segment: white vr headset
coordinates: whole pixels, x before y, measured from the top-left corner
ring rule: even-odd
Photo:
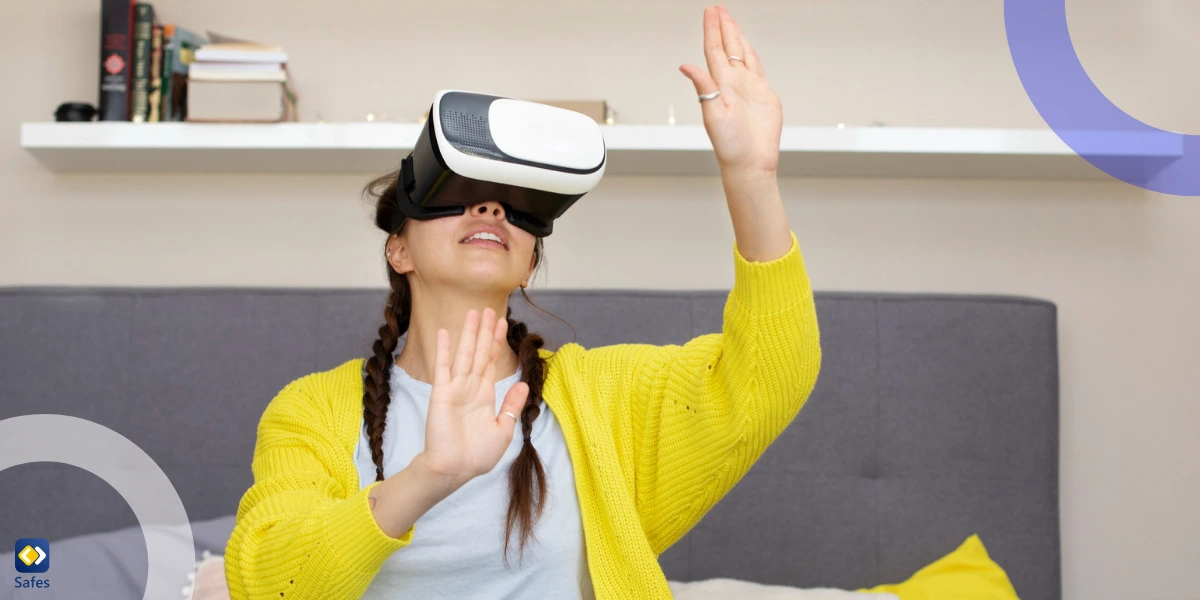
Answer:
[[[532,102],[465,91],[441,90],[436,95],[425,126],[411,153],[402,161],[397,192],[400,208],[392,222],[392,232],[398,231],[406,218],[422,220],[463,214],[467,206],[491,200],[503,204],[508,222],[540,238],[551,234],[554,220],[599,183],[606,166],[606,148],[600,127],[592,118],[574,111]]]

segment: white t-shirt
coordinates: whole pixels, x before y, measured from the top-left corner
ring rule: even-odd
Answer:
[[[393,600],[415,598],[432,600],[503,599],[590,599],[595,598],[587,565],[581,517],[570,458],[562,430],[546,403],[532,427],[531,437],[547,474],[547,502],[521,561],[518,532],[514,530],[509,551],[509,568],[504,565],[504,532],[509,493],[507,475],[524,441],[519,427],[496,468],[464,485],[417,520],[412,542],[389,556],[362,598]],[[423,448],[431,385],[413,378],[397,365],[393,365],[390,378],[392,396],[383,437],[384,474],[386,478],[405,468]],[[376,480],[364,423],[354,456],[362,489]],[[498,411],[509,388],[521,380],[519,371],[495,384],[496,407]]]

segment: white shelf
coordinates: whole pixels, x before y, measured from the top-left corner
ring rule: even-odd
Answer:
[[[381,173],[394,168],[419,135],[422,126],[414,123],[364,123],[201,124],[183,123],[48,123],[22,123],[21,146],[51,171],[66,173],[98,172],[107,173]],[[1110,177],[1081,159],[1050,130],[907,128],[882,127],[848,128],[785,127],[782,135],[780,173],[785,176],[1093,180]],[[718,166],[702,125],[603,125],[609,160],[605,175],[716,175]],[[1149,138],[1144,134],[1130,134],[1132,151],[1116,154],[1116,158],[1165,164],[1182,156],[1182,144],[1171,136]]]

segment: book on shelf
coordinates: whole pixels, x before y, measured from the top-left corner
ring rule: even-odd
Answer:
[[[165,24],[164,29],[164,43],[162,121],[181,121],[185,119],[186,109],[187,80],[190,68],[194,61],[194,52],[208,42],[205,37],[177,24]]]
[[[98,110],[97,119],[103,121],[124,121],[129,119],[129,90],[131,71],[132,7],[131,0],[102,0],[100,19],[100,68]]]
[[[196,52],[196,60],[204,62],[249,63],[274,63],[279,64],[286,63],[288,59],[287,53],[277,46],[273,46],[251,42],[216,42],[205,45]]]
[[[190,67],[189,76],[192,80],[255,81],[273,81],[282,82],[287,80],[285,69],[282,64],[202,62],[196,62]]]
[[[295,95],[287,68],[287,53],[280,47],[234,38],[209,31],[210,42],[195,50],[195,61],[189,66],[187,120],[195,122],[273,122],[297,120]]]
[[[150,72],[152,57],[152,41],[154,22],[154,8],[149,2],[138,2],[134,5],[133,38],[133,69],[130,116],[130,120],[136,122],[147,122],[150,116],[149,101]]]
[[[147,122],[160,122],[161,114],[161,96],[163,47],[162,43],[163,37],[163,29],[161,25],[155,24],[152,31],[151,56],[151,67],[149,73],[148,103],[149,111]]]
[[[100,72],[98,94],[99,120],[145,122],[170,121],[264,121],[296,120],[296,98],[286,66],[287,54],[282,48],[211,32],[202,35],[174,23],[162,23],[153,3],[147,0],[100,0]],[[190,99],[190,87],[200,87],[197,99]],[[197,111],[194,119],[190,114],[193,109]]]

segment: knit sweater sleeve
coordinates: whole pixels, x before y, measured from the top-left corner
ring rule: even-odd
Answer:
[[[260,421],[252,467],[255,482],[241,499],[236,516],[236,524],[226,548],[225,569],[232,600],[267,598],[278,600],[359,598],[389,555],[412,541],[412,528],[401,538],[391,538],[379,528],[366,501],[373,484],[360,490],[348,452],[336,441],[333,411],[321,401],[323,380],[316,374],[289,383],[269,404]]]
[[[661,553],[693,527],[710,508],[734,486],[771,443],[797,415],[815,385],[821,361],[818,326],[811,288],[794,234],[787,254],[767,262],[749,262],[734,248],[734,284],[724,306],[722,332],[698,336],[681,345],[624,344],[587,350],[582,360],[610,420],[634,492],[640,519],[654,552]]]

